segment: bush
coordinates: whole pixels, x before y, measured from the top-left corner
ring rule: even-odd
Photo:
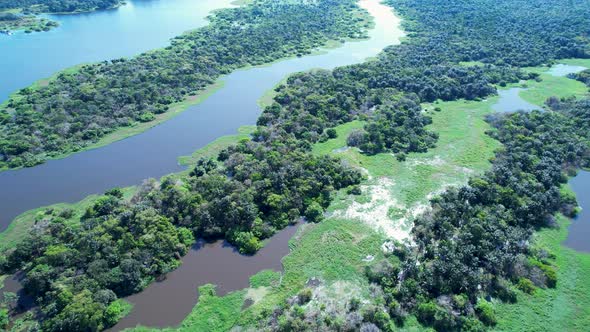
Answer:
[[[239,252],[243,254],[253,254],[261,248],[262,248],[262,244],[258,238],[254,236],[251,232],[239,232],[235,238],[235,245],[239,248]]]
[[[337,137],[338,136],[336,130],[332,128],[331,128],[326,131],[326,133],[328,138],[333,139]]]
[[[475,308],[476,314],[477,312],[478,317],[485,325],[492,326],[496,324],[497,322],[492,304],[484,299],[480,299],[477,304]]]
[[[305,212],[305,217],[307,221],[316,223],[322,221],[324,217],[323,214],[323,209],[318,202],[312,202],[308,207]]]
[[[532,281],[526,278],[522,277],[518,280],[517,287],[517,288],[524,292],[525,293],[529,294],[533,294],[536,288]]]

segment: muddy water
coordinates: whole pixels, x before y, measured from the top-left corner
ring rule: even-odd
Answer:
[[[586,252],[590,252],[590,172],[586,171],[581,171],[578,175],[570,180],[570,184],[577,197],[578,203],[582,210],[573,221],[569,228],[568,237],[564,243],[565,245],[578,251]]]
[[[121,320],[112,330],[116,331],[141,324],[145,326],[158,327],[174,326],[180,324],[196,304],[198,299],[197,287],[210,283],[216,285],[217,295],[224,295],[231,291],[249,287],[249,277],[260,271],[267,269],[282,271],[281,259],[289,253],[289,240],[295,233],[299,226],[290,226],[271,238],[266,246],[253,256],[240,255],[235,249],[223,241],[212,243],[198,243],[183,259],[183,264],[176,270],[168,274],[164,281],[152,283],[147,289],[126,299],[135,305],[131,314]]]

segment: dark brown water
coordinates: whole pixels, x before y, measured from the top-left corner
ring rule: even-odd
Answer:
[[[578,251],[586,252],[590,252],[590,172],[586,171],[581,171],[578,175],[570,180],[570,185],[577,196],[578,203],[582,209],[582,210],[573,221],[569,228],[568,237],[564,243],[565,245]]]
[[[271,238],[265,247],[252,257],[239,254],[235,249],[223,241],[212,243],[199,243],[184,257],[182,265],[174,271],[168,274],[165,280],[153,283],[142,292],[127,298],[134,306],[133,311],[111,330],[116,331],[139,325],[154,327],[178,326],[191,311],[198,301],[198,287],[207,284],[216,284],[217,295],[224,295],[232,291],[249,287],[249,278],[260,271],[270,269],[278,271],[282,270],[281,259],[289,253],[289,240],[296,232],[298,226],[289,226]]]

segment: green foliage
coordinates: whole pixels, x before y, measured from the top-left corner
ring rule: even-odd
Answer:
[[[489,326],[495,325],[497,323],[495,315],[494,309],[491,303],[483,299],[479,299],[475,308],[476,313],[481,321],[485,324]]]
[[[364,33],[362,23],[354,18],[360,12],[354,1],[323,0],[316,2],[303,2],[258,0],[240,7],[216,11],[210,18],[211,23],[207,26],[174,38],[170,46],[129,59],[120,59],[82,66],[74,71],[64,71],[58,74],[44,86],[22,89],[0,108],[0,115],[10,109],[13,115],[8,118],[4,114],[0,119],[0,167],[33,166],[48,158],[78,151],[123,128],[142,122],[151,122],[156,114],[167,112],[170,104],[182,101],[209,86],[220,76],[242,67],[267,63],[285,57],[309,53],[329,40],[362,37]]]
[[[520,277],[517,284],[518,289],[528,294],[533,294],[536,288],[531,280],[523,277]]]
[[[8,310],[6,309],[0,309],[0,328],[4,328],[3,329],[7,327],[9,323],[9,319]]]
[[[253,254],[257,252],[262,246],[262,244],[259,239],[250,232],[238,232],[235,237],[234,242],[239,249],[240,253],[245,254]]]
[[[132,308],[131,304],[123,300],[116,300],[108,305],[106,309],[104,314],[105,326],[107,327],[114,326],[121,318],[125,316],[130,312]]]
[[[50,12],[54,13],[63,12],[71,12],[88,11],[98,9],[107,9],[118,5],[123,2],[120,0],[62,0],[58,1],[50,0],[5,0],[0,3],[0,9],[21,8],[29,12]]]
[[[313,203],[309,205],[305,211],[305,216],[308,222],[319,222],[323,220],[323,214],[324,210],[323,209],[317,202],[313,202]]]

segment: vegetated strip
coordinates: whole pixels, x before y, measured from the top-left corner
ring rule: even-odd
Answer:
[[[170,105],[198,92],[211,84],[220,76],[240,67],[263,64],[285,57],[307,54],[331,40],[365,37],[366,13],[359,8],[354,0],[338,1],[299,2],[259,0],[238,8],[218,10],[210,17],[211,23],[207,26],[174,38],[170,46],[129,59],[120,59],[82,66],[73,72],[63,71],[45,85],[22,89],[11,97],[7,104],[0,105],[0,168],[32,166],[50,158],[82,150],[106,135],[137,123],[154,121],[156,116],[169,110]]]

